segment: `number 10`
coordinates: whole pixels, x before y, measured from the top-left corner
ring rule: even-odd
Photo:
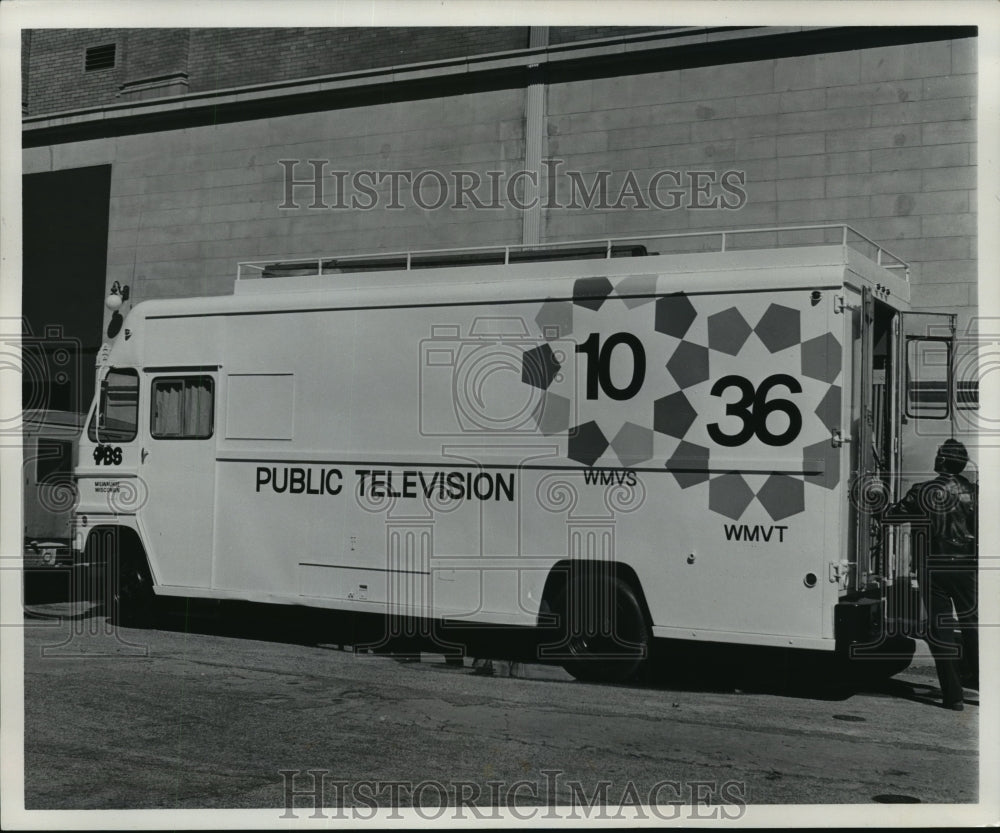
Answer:
[[[634,397],[643,384],[646,368],[646,359],[641,341],[632,333],[620,332],[609,336],[601,347],[599,333],[591,333],[583,343],[576,346],[576,353],[584,353],[587,357],[587,390],[586,395],[587,399],[598,399],[598,387],[609,397],[615,400],[626,400]],[[631,379],[625,387],[617,387],[611,379],[611,356],[618,345],[625,345],[631,350],[633,362]]]

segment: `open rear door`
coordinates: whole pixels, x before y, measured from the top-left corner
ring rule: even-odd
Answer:
[[[852,351],[852,369],[850,398],[851,428],[850,434],[851,452],[851,476],[853,481],[864,483],[874,474],[875,461],[872,449],[873,424],[872,413],[872,368],[873,298],[868,287],[862,287],[860,294],[848,294]],[[849,529],[853,532],[848,545],[849,577],[847,588],[848,592],[860,590],[872,569],[869,560],[871,554],[870,531],[867,524],[861,522],[860,506],[852,499],[849,512]]]
[[[955,433],[954,348],[955,316],[951,314],[927,313],[900,313],[894,330],[896,379],[896,423],[899,427],[895,447],[891,495],[893,501],[899,500],[913,484],[933,477],[933,464],[937,446]],[[918,630],[920,614],[917,592],[917,571],[913,550],[914,540],[907,525],[884,528],[887,558],[883,568],[889,587],[889,614],[894,629],[913,634]]]
[[[901,313],[899,331],[896,345],[897,357],[901,431],[897,458],[895,499],[899,498],[911,484],[928,478],[933,472],[934,453],[939,444],[954,434],[954,350],[955,316],[951,314],[923,313]]]
[[[886,603],[884,637],[914,632],[919,616],[911,535],[907,527],[880,523],[879,514],[890,501],[898,500],[912,484],[932,477],[934,451],[943,440],[953,435],[954,399],[953,363],[955,318],[951,314],[901,313],[874,299],[867,287],[845,292],[848,336],[851,345],[850,416],[851,499],[849,505],[848,568],[841,587],[842,599],[881,599]]]

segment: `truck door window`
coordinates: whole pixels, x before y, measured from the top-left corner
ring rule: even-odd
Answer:
[[[949,339],[926,338],[909,338],[906,345],[907,384],[906,389],[906,416],[917,418],[944,419],[949,416],[949,377],[951,365],[951,343]]]
[[[211,437],[213,432],[214,400],[214,387],[212,378],[207,376],[156,378],[152,384],[151,435],[154,439],[205,439]]]
[[[88,436],[91,441],[97,443],[120,443],[132,441],[137,434],[138,400],[138,373],[131,369],[111,369],[101,383],[99,405],[88,426]]]

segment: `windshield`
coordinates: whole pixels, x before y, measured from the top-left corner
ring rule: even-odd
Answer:
[[[88,436],[91,441],[100,443],[125,442],[133,440],[137,434],[138,414],[138,373],[131,369],[111,369],[101,383],[98,408],[91,419],[88,430]]]

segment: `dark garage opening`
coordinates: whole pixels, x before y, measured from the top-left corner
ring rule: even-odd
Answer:
[[[96,354],[101,344],[107,251],[111,165],[103,165],[23,176],[23,188],[22,393],[24,410],[39,408],[80,412],[85,411],[93,395]]]

